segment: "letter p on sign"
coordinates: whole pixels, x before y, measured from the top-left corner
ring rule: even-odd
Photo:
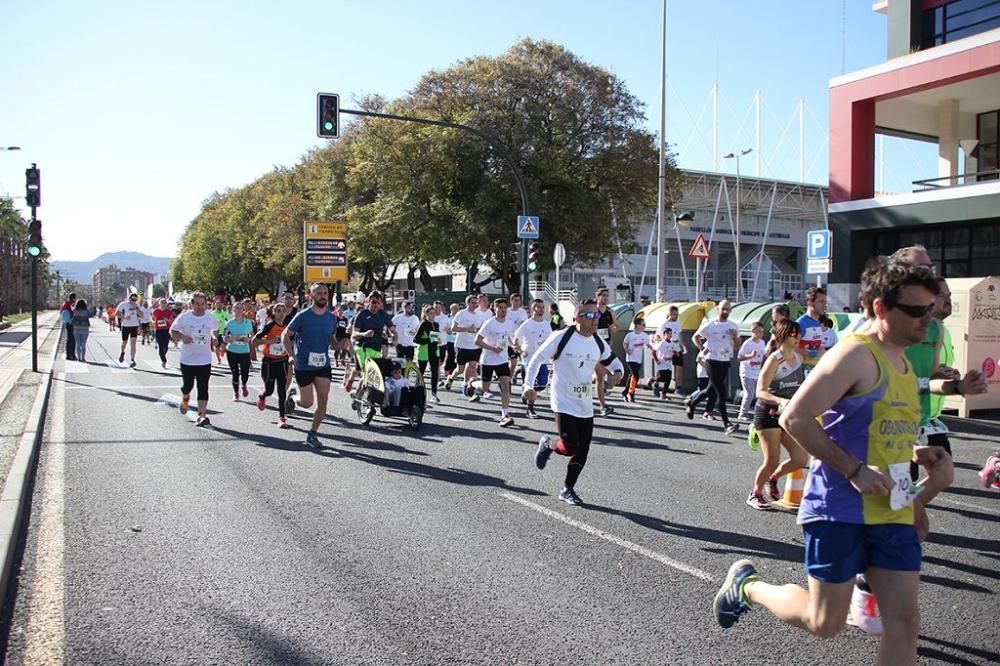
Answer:
[[[809,231],[807,235],[807,259],[827,259],[831,258],[831,249],[830,234],[829,230],[817,230],[813,231]]]

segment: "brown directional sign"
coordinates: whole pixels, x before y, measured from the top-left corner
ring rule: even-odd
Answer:
[[[325,282],[348,281],[347,244],[347,224],[342,222],[306,222],[304,226],[303,242],[304,262],[304,278],[307,283],[319,281]]]

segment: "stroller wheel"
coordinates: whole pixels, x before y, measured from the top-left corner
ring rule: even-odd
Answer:
[[[423,411],[419,406],[414,406],[410,408],[408,416],[408,425],[413,430],[418,430],[422,423]]]
[[[368,402],[358,400],[360,401],[355,401],[357,417],[361,424],[368,425],[372,420],[376,411],[375,407]]]

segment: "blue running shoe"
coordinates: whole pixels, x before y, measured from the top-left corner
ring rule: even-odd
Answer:
[[[572,488],[566,488],[564,487],[559,495],[559,499],[567,503],[575,506],[579,506],[583,504],[583,500],[578,496]]]
[[[740,616],[754,608],[743,596],[743,589],[746,583],[761,579],[751,561],[747,559],[736,561],[730,568],[728,574],[720,590],[714,598],[714,613],[717,621],[722,628],[728,628],[737,622]]]
[[[536,466],[539,470],[544,469],[553,450],[550,448],[551,438],[547,435],[541,437],[534,458]]]

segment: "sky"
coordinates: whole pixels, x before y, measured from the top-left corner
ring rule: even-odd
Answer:
[[[42,171],[42,218],[45,243],[56,260],[89,260],[106,251],[128,250],[173,257],[184,230],[213,192],[246,184],[278,165],[292,165],[322,141],[315,136],[315,96],[318,91],[339,93],[346,108],[361,95],[375,93],[391,98],[405,94],[426,71],[445,68],[467,57],[500,54],[522,38],[552,40],[589,62],[611,69],[645,105],[649,129],[658,133],[660,106],[661,0],[510,0],[500,3],[471,0],[289,1],[281,2],[211,0],[160,2],[36,0],[6,4],[0,54],[0,146],[21,145],[21,152],[0,152],[0,194],[24,197],[24,169],[34,161]],[[667,0],[667,137],[683,168],[712,170],[711,88],[716,81],[720,89],[719,153],[754,146],[753,97],[758,89],[762,97],[762,177],[799,179],[798,100],[806,104],[806,182],[826,184],[829,78],[885,61],[885,17],[871,10],[871,0]],[[914,172],[923,156],[907,148],[886,157],[900,183],[937,170],[933,162]],[[740,163],[743,174],[755,174],[755,154]],[[719,160],[720,170],[733,172],[733,160]]]

